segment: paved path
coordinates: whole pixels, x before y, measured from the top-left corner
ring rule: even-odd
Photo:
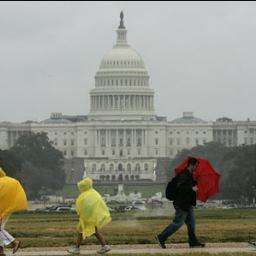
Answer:
[[[158,245],[154,244],[150,244],[120,245],[115,245],[111,246],[112,250],[106,254],[114,254],[143,254],[154,255],[158,253],[167,255],[174,254],[181,254],[195,252],[203,252],[215,254],[218,253],[229,253],[242,252],[249,253],[256,256],[256,247],[251,246],[246,243],[208,243],[205,248],[190,249],[187,244],[175,244],[167,245],[167,249],[161,249]],[[48,247],[44,248],[33,248],[21,249],[14,255],[19,256],[60,256],[71,255],[65,251],[68,247]],[[99,246],[92,245],[88,246],[81,246],[81,255],[96,255],[96,252]],[[6,250],[7,256],[12,255],[10,250]]]

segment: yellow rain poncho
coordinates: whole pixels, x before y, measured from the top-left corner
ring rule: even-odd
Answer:
[[[15,179],[7,176],[6,175],[2,168],[0,168],[0,219],[4,219],[6,217],[10,214],[15,212],[20,211],[27,209],[27,200],[26,195],[21,185],[18,180]]]
[[[77,184],[80,194],[76,201],[76,210],[79,216],[79,228],[83,235],[83,239],[92,235],[95,233],[95,226],[98,229],[102,228],[103,226],[107,224],[111,221],[111,217],[107,206],[100,194],[95,190],[93,189],[92,182],[91,178],[85,178]]]

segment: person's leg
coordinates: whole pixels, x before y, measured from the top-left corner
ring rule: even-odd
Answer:
[[[195,220],[194,211],[192,207],[191,207],[188,212],[188,214],[185,220],[185,224],[187,225],[188,234],[189,242],[190,246],[191,244],[195,244],[198,243],[197,236],[196,238],[195,231],[195,227],[196,223]]]
[[[77,236],[76,244],[76,248],[80,248],[81,242],[82,244],[83,236],[82,238],[82,233],[78,233]]]
[[[175,215],[173,222],[164,229],[158,236],[158,237],[161,242],[165,242],[167,238],[176,232],[183,224],[186,218],[187,214],[187,212],[182,210],[178,207],[176,207],[175,210],[176,210]]]
[[[200,242],[199,241],[196,236],[195,231],[195,227],[196,223],[195,221],[194,210],[192,206],[189,211],[186,219],[185,222],[187,226],[188,231],[189,243],[190,247],[205,247],[205,244]]]
[[[96,226],[95,229],[95,234],[94,234],[100,243],[102,247],[100,247],[102,248],[98,250],[97,253],[102,254],[103,254],[111,250],[111,247],[107,245],[107,244],[103,236],[99,231]]]
[[[6,246],[11,245],[11,246],[13,249],[13,253],[17,252],[17,251],[20,247],[22,242],[15,240],[16,239],[5,230],[5,226],[9,218],[9,216],[8,216],[2,220],[0,226],[0,239],[2,242],[4,246]]]
[[[106,244],[106,242],[102,234],[98,231],[97,227],[95,227],[95,234],[94,234],[102,246],[105,246]]]
[[[4,247],[2,246],[0,246],[0,256],[3,255],[4,255]]]
[[[76,240],[75,244],[76,245],[72,247],[67,250],[70,253],[75,254],[79,254],[80,252],[80,246],[82,242],[83,239],[82,230],[80,223],[80,221],[77,226],[77,231],[78,231]]]

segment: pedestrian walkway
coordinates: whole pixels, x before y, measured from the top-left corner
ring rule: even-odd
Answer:
[[[256,255],[256,247],[252,246],[247,243],[208,243],[205,248],[196,248],[190,249],[187,244],[171,244],[167,245],[167,249],[163,249],[159,248],[157,244],[145,244],[123,245],[115,245],[111,246],[112,250],[108,254],[112,255],[119,254],[127,255],[134,254],[146,254],[150,255],[161,254],[165,255],[178,254],[182,254],[198,252],[203,252],[215,254],[218,253],[235,253],[240,252],[254,254]],[[30,248],[22,249],[14,255],[19,256],[60,256],[71,255],[66,251],[69,247],[54,247],[50,248],[48,247],[46,248]],[[96,255],[96,252],[99,246],[91,245],[89,246],[82,246],[80,255]],[[10,250],[6,250],[7,256],[12,255]]]

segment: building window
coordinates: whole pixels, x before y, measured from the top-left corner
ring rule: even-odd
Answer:
[[[74,151],[71,151],[71,156],[74,156]]]
[[[187,137],[186,140],[186,144],[189,145],[190,141],[189,137]]]
[[[103,149],[102,151],[102,155],[105,155],[105,151]]]
[[[138,139],[137,137],[137,146],[141,146],[142,145],[140,136]]]
[[[204,137],[203,139],[203,144],[207,143],[206,142],[206,139]]]
[[[155,153],[157,156],[158,154],[158,150],[156,148]]]
[[[74,140],[72,138],[71,143],[71,145],[74,145]]]
[[[172,157],[173,153],[173,150],[171,149],[170,148],[169,153]]]
[[[85,138],[84,141],[84,145],[87,145],[87,138]]]
[[[141,150],[139,148],[138,150],[138,155],[142,154],[141,153]]]
[[[140,165],[137,163],[135,167],[135,171],[138,172],[140,171]]]
[[[67,145],[67,141],[65,140],[63,140],[63,145],[66,146]]]
[[[119,153],[120,157],[124,156],[123,155],[123,150],[121,148]]]
[[[177,138],[177,145],[180,145],[180,138]]]
[[[84,150],[84,155],[87,155],[87,150]]]
[[[155,144],[158,145],[158,138],[155,138]]]
[[[171,137],[169,140],[169,144],[172,145],[173,143],[173,139]]]
[[[112,155],[115,155],[115,150],[113,148],[112,153]]]
[[[66,157],[67,153],[66,150],[65,149],[63,153]]]
[[[198,145],[199,145],[199,140],[197,139],[195,139],[195,144]]]

